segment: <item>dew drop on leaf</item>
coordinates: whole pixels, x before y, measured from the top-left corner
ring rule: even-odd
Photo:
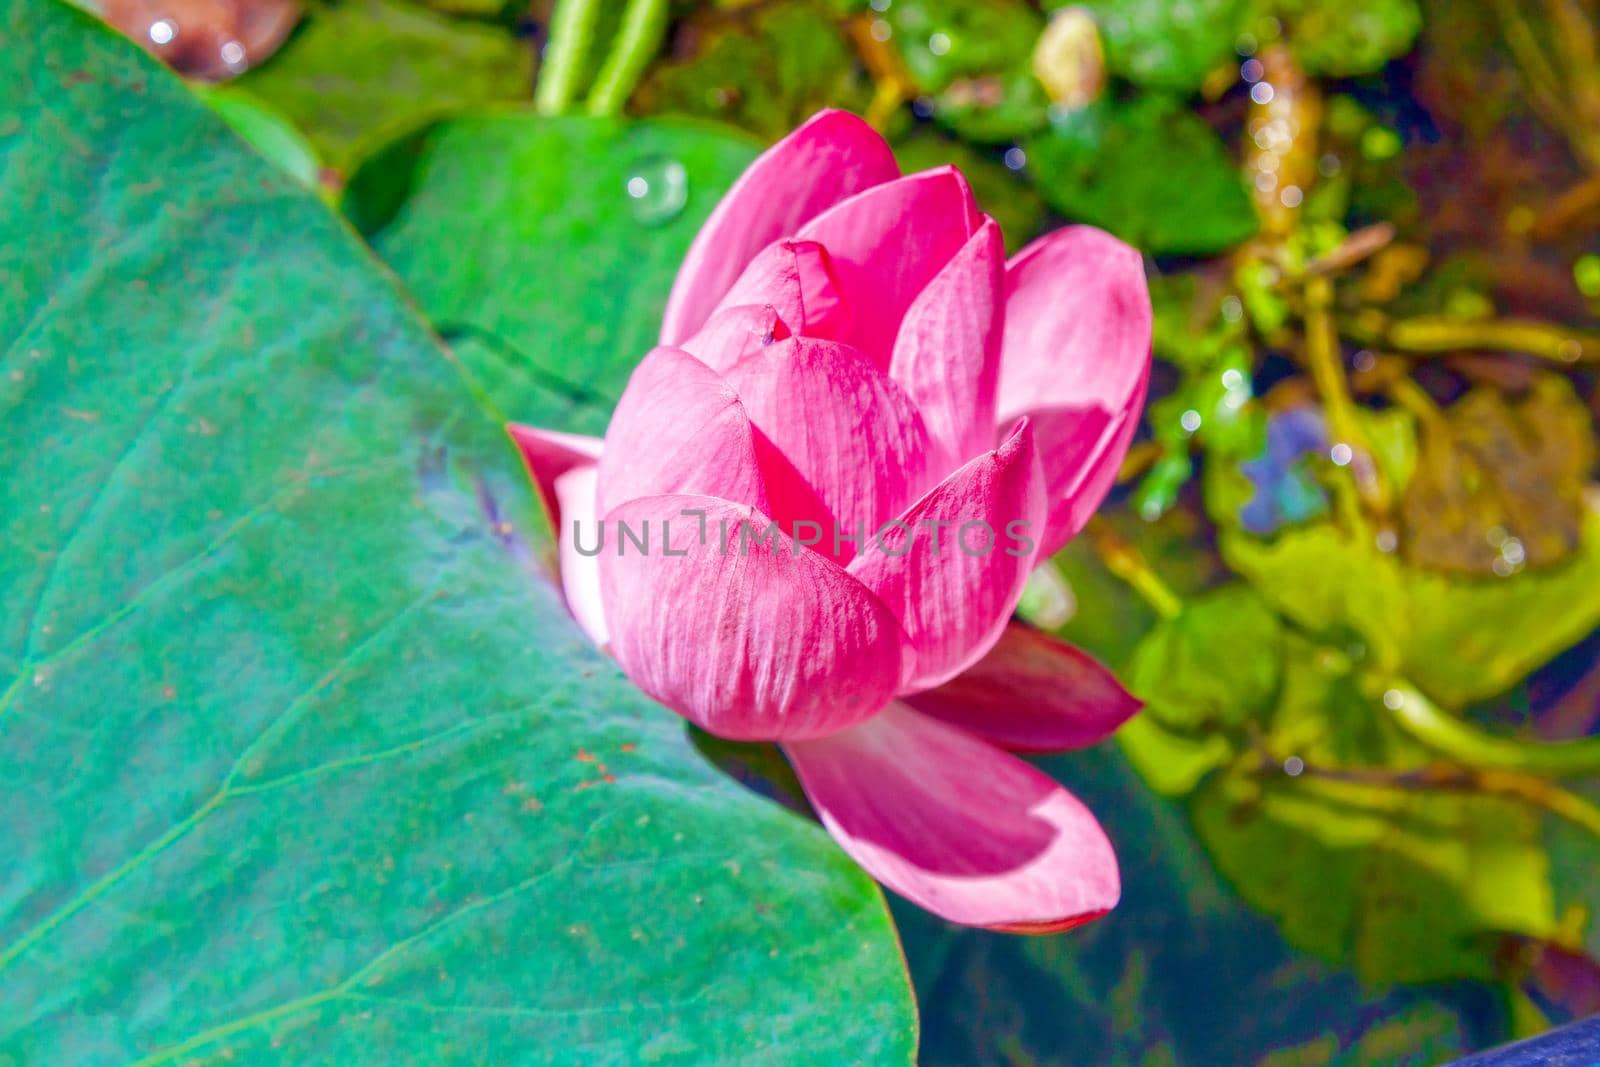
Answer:
[[[679,215],[686,205],[688,194],[688,178],[686,169],[680,161],[667,157],[650,157],[641,161],[631,172],[625,182],[625,191],[634,218],[642,224],[649,226],[662,225]]]

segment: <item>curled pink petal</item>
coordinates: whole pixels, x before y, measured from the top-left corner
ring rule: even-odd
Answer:
[[[1064,788],[1029,765],[956,728],[921,715],[901,704],[892,704],[879,715],[854,728],[819,739],[788,743],[784,747],[819,818],[848,854],[881,883],[912,902],[955,923],[1021,932],[1050,932],[1079,925],[1107,913],[1120,898],[1120,878],[1113,848],[1094,816]]]
[[[671,495],[630,501],[607,515],[607,548],[599,557],[602,601],[614,656],[642,690],[714,734],[743,741],[814,737],[836,731],[870,717],[888,701],[902,676],[902,637],[894,616],[875,596],[834,562],[769,531],[773,521],[753,508],[703,496]],[[641,551],[636,538],[642,530],[647,543]]]
[[[578,550],[580,544],[586,547],[594,544],[602,534],[596,509],[598,468],[596,463],[570,469],[555,480],[554,489],[559,502],[562,527],[559,532],[559,566],[563,595],[576,621],[596,645],[604,648],[609,640],[600,595],[598,557]]]
[[[883,139],[863,121],[844,111],[824,110],[761,155],[731,188],[699,231],[681,266],[664,314],[661,343],[678,345],[698,331],[756,253],[779,238],[795,234],[806,221],[852,194],[898,177],[898,166]]]
[[[597,523],[595,492],[597,461],[603,448],[601,439],[540,429],[512,423],[506,427],[519,448],[543,502],[557,538],[557,566],[562,592],[575,619],[597,645],[606,645],[605,625],[598,597],[598,574],[594,561],[574,552],[573,540],[575,524],[592,537]]]
[[[942,167],[878,185],[841,202],[807,223],[797,236],[820,242],[828,251],[838,286],[847,294],[870,294],[871,300],[856,302],[850,332],[841,336],[886,369],[901,321],[914,299],[976,232],[982,220],[965,179],[952,167]]]
[[[560,529],[560,511],[554,484],[557,478],[575,467],[595,464],[602,453],[603,439],[548,430],[511,422],[506,429],[517,445],[555,531]]]
[[[782,320],[774,304],[726,306],[713,314],[704,327],[683,344],[683,349],[720,374],[724,374],[745,357],[777,341],[789,337],[794,331]]]
[[[1142,708],[1141,702],[1122,687],[1114,674],[1082,650],[1031,627],[1015,622],[1008,625],[993,648],[979,661],[943,686],[904,698],[917,711],[952,724],[1007,750],[1030,752],[1065,751],[1089,746],[1104,740]]]
[[[1029,425],[1023,421],[999,448],[967,462],[904,512],[851,561],[848,569],[883,600],[900,620],[912,644],[916,663],[900,692],[912,692],[937,686],[969,667],[991,648],[1008,622],[1036,558],[1036,544],[1044,514],[1043,482]]]
[[[765,508],[766,493],[757,457],[756,433],[737,396],[718,374],[684,351],[660,346],[647,355],[631,377],[609,425],[599,466],[599,508],[602,514],[631,499],[673,493],[701,493]]]
[[[900,325],[889,368],[890,377],[902,385],[920,410],[931,434],[956,464],[994,447],[995,437],[994,417],[1004,311],[1004,250],[1000,229],[992,219],[988,218],[915,299]]]
[[[813,241],[784,240],[776,242],[760,252],[726,294],[722,306],[771,305],[791,333],[819,337],[843,336],[847,332],[851,315],[850,309],[836,283],[828,254],[823,246]]]
[[[807,486],[811,495],[799,498],[779,493],[782,478],[770,473],[767,480],[773,515],[785,520],[806,519],[821,523],[830,550],[836,528],[840,534],[840,559],[847,559],[859,549],[843,538],[868,534],[904,508],[933,482],[926,429],[914,404],[887,374],[851,347],[830,341],[798,336],[774,344],[744,360],[726,376],[751,419]],[[814,502],[820,502],[826,512],[812,513]]]
[[[1148,381],[1152,314],[1141,258],[1135,249],[1092,227],[1074,226],[1057,230],[1030,244],[1007,265],[1006,315],[999,384],[998,419],[1000,425],[1025,414],[1034,421],[1047,483],[1050,515],[1040,550],[1048,556],[1077,533],[1109,491],[1135,432]]]

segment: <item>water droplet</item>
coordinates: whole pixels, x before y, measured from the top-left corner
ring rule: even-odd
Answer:
[[[1280,192],[1280,200],[1286,208],[1297,208],[1303,200],[1303,192],[1298,186],[1288,185]]]
[[[1240,72],[1242,77],[1246,82],[1253,83],[1259,82],[1264,75],[1264,67],[1260,59],[1250,58],[1241,65]]]
[[[886,42],[892,37],[892,27],[885,19],[874,19],[869,28],[870,34],[875,41]]]
[[[1383,702],[1386,708],[1390,710],[1398,710],[1404,705],[1405,701],[1404,695],[1398,689],[1389,689],[1383,695]]]
[[[1526,558],[1525,549],[1521,541],[1513,537],[1508,539],[1502,544],[1500,549],[1501,555],[1508,563],[1514,566],[1518,566],[1525,562]]]
[[[952,41],[949,36],[942,32],[934,32],[928,40],[928,49],[934,56],[945,56],[950,50]]]
[[[158,45],[163,45],[169,43],[176,37],[177,27],[175,23],[169,19],[159,19],[150,25],[148,34],[152,42]]]
[[[1330,458],[1334,464],[1341,467],[1349,464],[1353,457],[1353,450],[1348,444],[1341,442],[1333,445],[1330,450]]]
[[[1180,417],[1180,424],[1185,431],[1189,433],[1194,433],[1200,428],[1202,420],[1199,412],[1193,409],[1190,409],[1183,412]]]
[[[1357,351],[1353,358],[1353,365],[1355,370],[1362,373],[1370,372],[1376,367],[1377,361],[1376,356],[1369,350],[1363,349]]]
[[[1250,94],[1252,100],[1259,105],[1265,105],[1271,102],[1276,94],[1272,84],[1265,82],[1257,82],[1252,88]]]
[[[1235,44],[1235,51],[1242,56],[1249,56],[1254,54],[1258,47],[1258,42],[1254,35],[1245,32],[1237,38]]]
[[[1299,776],[1305,769],[1305,764],[1302,758],[1291,755],[1284,760],[1283,765],[1284,773],[1291,777]]]
[[[222,61],[231,71],[242,71],[245,67],[246,54],[244,46],[238,41],[230,39],[221,44],[219,51]]]
[[[891,0],[870,0],[870,5],[871,9],[880,13],[885,12],[891,7]]]
[[[1375,537],[1375,544],[1379,551],[1385,553],[1392,553],[1398,548],[1398,538],[1396,532],[1387,528],[1378,532]]]
[[[1231,323],[1240,321],[1243,316],[1243,305],[1239,297],[1230,294],[1222,300],[1220,310],[1224,320]]]
[[[1020,171],[1026,164],[1026,153],[1019,147],[1012,147],[1005,152],[1003,160],[1006,167],[1014,171]]]
[[[1236,368],[1231,368],[1224,371],[1221,377],[1221,382],[1225,389],[1230,391],[1242,388],[1245,382],[1244,375]]]
[[[651,226],[664,224],[679,215],[686,204],[688,195],[688,177],[684,165],[674,158],[653,157],[640,162],[627,179],[625,187],[634,219],[643,224]]]

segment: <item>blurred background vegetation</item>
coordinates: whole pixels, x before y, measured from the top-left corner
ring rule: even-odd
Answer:
[[[1014,248],[1067,219],[1104,226],[1147,252],[1157,317],[1152,401],[1117,494],[1088,532],[1034,578],[1023,613],[1109,661],[1150,706],[1111,745],[1041,762],[1102,813],[1125,863],[1126,902],[1111,918],[1067,936],[1027,939],[956,929],[897,904],[930,1063],[1426,1063],[1600,1010],[1600,509],[1594,485],[1600,356],[1600,38],[1595,0],[869,0],[608,0],[310,0],[102,0],[94,9],[180,69],[248,140],[343,211],[399,276],[481,385],[485,402],[513,415],[529,389],[556,397],[570,429],[598,431],[634,360],[648,348],[675,265],[699,221],[755,152],[824,105],[861,112],[890,138],[906,170],[957,163]],[[782,778],[770,755],[707,742],[730,767],[755,779]]]

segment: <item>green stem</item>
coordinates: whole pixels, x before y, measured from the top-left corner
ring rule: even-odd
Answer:
[[[1572,777],[1600,775],[1600,738],[1555,742],[1531,741],[1489,734],[1445,712],[1414,687],[1399,682],[1384,693],[1384,703],[1393,713],[1396,724],[1423,744],[1473,769],[1489,771],[1518,771],[1550,777]]]
[[[668,18],[668,0],[631,0],[624,14],[619,33],[595,81],[587,101],[587,110],[592,115],[600,116],[615,115],[621,112],[646,67],[657,51],[664,35]]]
[[[585,59],[588,54],[601,6],[601,0],[558,0],[549,28],[549,37],[538,79],[535,96],[536,109],[541,115],[556,115],[565,111],[577,95]]]
[[[1600,362],[1600,335],[1524,319],[1460,320],[1439,316],[1425,316],[1389,321],[1380,314],[1369,314],[1347,323],[1350,335],[1360,342],[1410,354],[1450,354],[1462,351],[1494,351],[1524,354],[1562,364]]]
[[[1084,530],[1101,561],[1110,572],[1134,589],[1162,619],[1174,619],[1183,612],[1183,599],[1168,586],[1149,565],[1138,548],[1122,537],[1103,519],[1094,516]]]

